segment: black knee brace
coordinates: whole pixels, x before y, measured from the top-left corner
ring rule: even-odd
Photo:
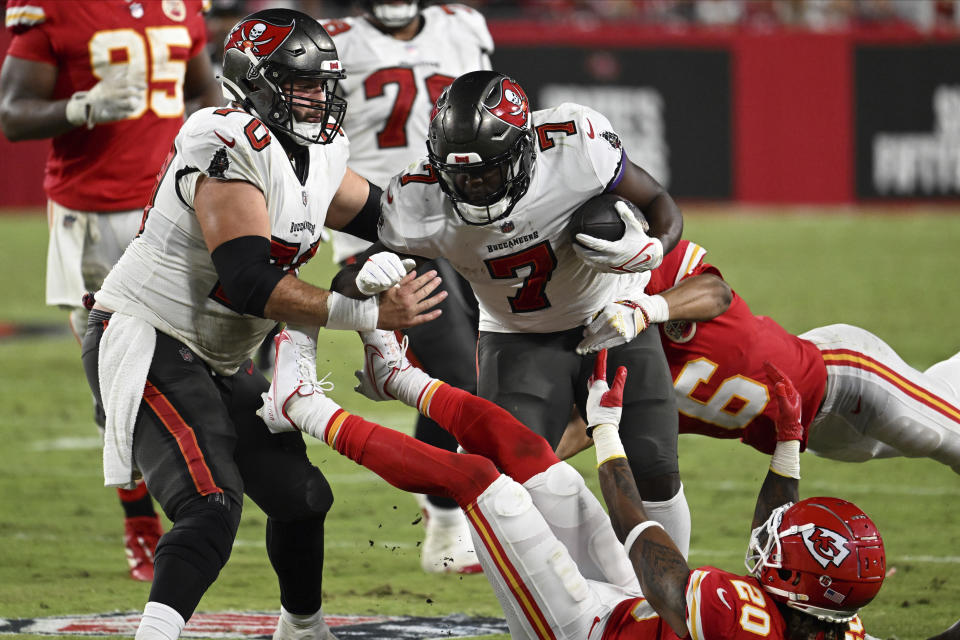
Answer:
[[[197,498],[178,510],[173,527],[162,536],[155,553],[155,575],[150,594],[150,600],[168,605],[177,611],[187,621],[205,592],[214,581],[229,558],[241,516],[242,506],[232,502],[223,494],[213,494],[208,496]]]

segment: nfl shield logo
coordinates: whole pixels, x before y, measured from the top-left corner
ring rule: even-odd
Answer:
[[[513,231],[515,227],[514,223],[510,221],[506,221],[501,225],[500,230],[504,233],[509,233]]]

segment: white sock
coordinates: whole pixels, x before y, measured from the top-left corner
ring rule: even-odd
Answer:
[[[185,625],[185,621],[177,611],[167,605],[153,601],[146,603],[134,640],[177,640]]]
[[[689,509],[682,486],[677,494],[668,500],[655,502],[651,501],[643,501],[643,507],[650,519],[655,520],[662,525],[684,557],[688,558],[691,527],[691,522]]]
[[[286,610],[281,605],[281,617],[292,626],[300,628],[311,628],[318,624],[323,618],[322,609],[318,609],[315,613],[304,615],[293,614]]]
[[[294,423],[299,426],[302,431],[324,442],[325,430],[331,419],[341,407],[333,401],[318,392],[308,396],[297,396],[290,400],[288,405],[287,410]]]
[[[460,523],[465,517],[459,507],[447,508],[437,506],[433,504],[427,499],[424,507],[430,520],[434,520],[438,525],[446,527],[452,526]]]

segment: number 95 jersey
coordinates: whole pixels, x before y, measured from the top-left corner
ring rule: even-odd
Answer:
[[[139,80],[147,87],[138,110],[121,121],[99,124],[92,129],[81,125],[53,138],[43,186],[49,198],[62,206],[81,211],[120,211],[137,209],[146,205],[156,178],[156,173],[184,119],[183,85],[187,61],[198,55],[205,55],[206,30],[199,0],[130,3],[123,0],[72,2],[44,0],[9,0],[6,9],[6,25],[14,34],[7,55],[56,66],[57,76],[51,99],[66,99],[75,92],[89,90],[101,79],[115,73]]]

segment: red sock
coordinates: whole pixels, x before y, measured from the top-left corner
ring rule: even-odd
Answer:
[[[521,484],[559,461],[547,441],[517,420],[507,411],[487,400],[475,396],[463,390],[444,384],[437,389],[429,403],[429,417],[455,436],[457,440],[468,452],[481,455],[491,460],[508,475]]]
[[[126,489],[118,488],[117,493],[124,511],[126,517],[133,517],[154,516],[155,512],[152,500],[143,481],[140,481],[134,489]]]
[[[407,435],[348,414],[340,423],[334,436],[334,448],[342,454],[374,472],[392,485],[405,491],[444,496],[454,499],[462,508],[471,504],[500,474],[490,461],[479,456],[453,453],[421,442]]]

